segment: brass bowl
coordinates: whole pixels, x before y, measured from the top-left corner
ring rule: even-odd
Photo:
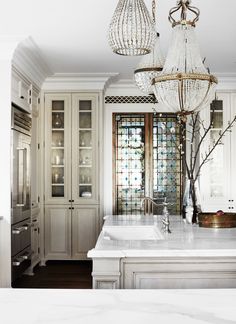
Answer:
[[[200,227],[213,228],[229,228],[236,227],[236,213],[225,213],[222,215],[218,215],[215,213],[209,213],[211,212],[206,213],[202,212],[204,213],[199,213],[198,216],[199,225]]]

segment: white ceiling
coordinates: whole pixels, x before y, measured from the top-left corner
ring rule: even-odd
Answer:
[[[124,77],[131,75],[140,59],[139,57],[123,57],[112,53],[107,41],[107,29],[118,0],[7,0],[2,4],[0,12],[0,35],[20,35],[31,36],[41,52],[43,58],[53,73],[73,73],[118,72]],[[200,44],[202,57],[207,57],[207,64],[212,72],[230,74],[236,74],[236,21],[235,17],[236,7],[236,0],[193,0],[192,4],[200,9],[201,13],[196,30]],[[169,9],[176,5],[176,0],[157,0],[157,19],[158,29],[161,35],[161,42],[164,54],[166,54],[171,32],[171,26],[167,19]],[[146,0],[147,7],[151,9],[151,0]]]

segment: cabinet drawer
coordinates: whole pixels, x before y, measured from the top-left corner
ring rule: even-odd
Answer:
[[[27,111],[27,112],[31,112],[32,102],[32,86],[29,81],[28,81],[19,75],[14,71],[12,73],[12,102],[14,103],[21,108]]]

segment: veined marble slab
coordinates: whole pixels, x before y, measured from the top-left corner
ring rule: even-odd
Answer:
[[[97,257],[147,257],[160,257],[164,256],[171,257],[187,257],[201,257],[213,256],[228,257],[236,257],[236,228],[218,229],[212,229],[199,227],[198,225],[192,225],[184,223],[180,216],[172,216],[170,219],[170,228],[173,233],[164,235],[164,240],[105,240],[101,232],[94,250],[89,251],[88,256],[92,258]],[[160,229],[162,225],[160,217],[146,216],[119,216],[107,216],[105,221],[104,228],[112,226],[116,227],[127,226],[148,226],[155,225]]]
[[[79,324],[108,324],[133,323],[137,324],[150,323],[171,324],[175,323],[188,324],[231,324],[236,323],[236,309],[235,305],[236,295],[236,289],[194,290],[105,290],[61,290],[11,289],[0,289],[0,317],[1,323],[8,324],[50,324],[54,323],[59,324]]]

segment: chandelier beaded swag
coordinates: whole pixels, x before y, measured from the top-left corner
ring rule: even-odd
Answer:
[[[135,79],[136,83],[141,90],[147,94],[154,93],[157,101],[165,105],[169,112],[175,112],[181,115],[186,115],[198,111],[208,104],[214,97],[215,87],[218,81],[216,77],[208,72],[202,61],[198,44],[194,31],[196,23],[199,19],[200,12],[198,8],[191,6],[191,0],[177,0],[177,6],[169,11],[169,20],[173,27],[172,39],[164,65],[162,70],[161,53],[159,43],[159,37],[156,36],[155,27],[155,0],[152,1],[153,21],[149,16],[147,8],[142,0],[119,0],[116,10],[113,16],[109,31],[109,42],[114,52],[118,54],[127,55],[140,55],[149,54],[144,56],[135,72]],[[180,11],[180,19],[176,20],[173,16]],[[191,20],[186,18],[189,13],[193,16]],[[156,46],[153,45],[156,40]]]

